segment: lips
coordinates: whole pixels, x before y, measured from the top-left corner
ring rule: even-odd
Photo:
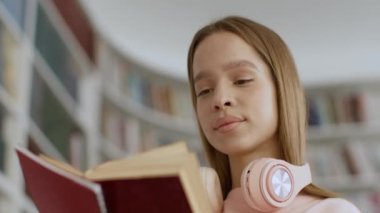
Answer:
[[[216,121],[213,125],[213,130],[225,132],[230,130],[232,129],[240,123],[244,121],[245,121],[245,119],[233,116],[225,116],[216,120]]]

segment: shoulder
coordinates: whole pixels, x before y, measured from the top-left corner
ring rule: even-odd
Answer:
[[[360,213],[360,210],[354,205],[350,202],[344,199],[340,198],[326,198],[328,199],[323,199],[310,209],[310,212],[334,212],[338,213],[342,212],[347,213]]]

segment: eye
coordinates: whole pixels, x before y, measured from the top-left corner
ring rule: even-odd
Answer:
[[[201,90],[198,94],[197,92],[197,97],[203,96],[206,95],[211,92],[212,89],[210,88],[206,89]]]
[[[240,79],[236,81],[233,83],[236,85],[243,85],[251,82],[255,79]]]

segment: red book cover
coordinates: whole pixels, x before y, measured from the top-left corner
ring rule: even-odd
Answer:
[[[82,213],[86,212],[97,213],[101,213],[106,212],[104,202],[104,200],[100,185],[89,181],[58,168],[48,163],[36,156],[26,149],[22,148],[16,148],[16,150],[24,177],[27,189],[31,197],[40,213]]]
[[[192,212],[190,205],[187,200],[186,195],[181,184],[179,177],[173,176],[175,177],[160,177],[136,179],[116,180],[112,180],[99,182],[102,186],[102,187],[106,201],[108,211],[114,213],[123,213],[127,211],[130,212],[145,212],[154,213],[163,212],[167,213],[171,212],[182,213]]]

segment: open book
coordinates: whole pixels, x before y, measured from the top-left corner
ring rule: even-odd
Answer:
[[[43,155],[37,156],[21,146],[16,149],[24,176],[27,189],[39,212],[69,212],[73,213],[80,212],[107,212],[111,213],[122,212],[211,212],[211,207],[201,179],[198,161],[195,154],[190,152],[184,142],[180,142],[160,147],[147,152],[124,158],[103,163],[83,173],[67,164]]]

